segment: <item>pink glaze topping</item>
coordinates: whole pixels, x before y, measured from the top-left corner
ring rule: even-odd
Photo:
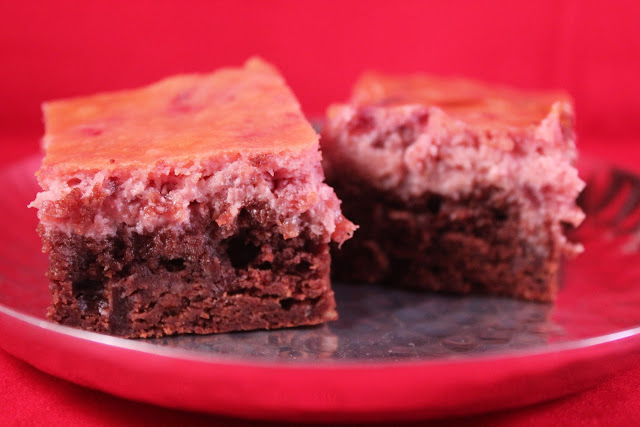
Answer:
[[[462,78],[448,78],[419,74],[401,77],[386,76],[374,73],[367,73],[360,78],[356,84],[351,102],[356,105],[383,105],[387,106],[416,105],[436,106],[452,116],[479,127],[490,128],[536,125],[548,115],[552,105],[559,101],[568,103],[572,101],[566,93],[559,91],[539,91],[535,92],[519,90],[499,85],[492,85]]]
[[[158,161],[182,161],[239,152],[256,153],[276,153],[305,150],[318,143],[317,135],[303,115],[295,97],[275,68],[260,59],[252,58],[242,68],[225,68],[209,74],[177,75],[142,88],[49,102],[43,105],[46,133],[43,142],[47,154],[40,173],[55,173],[59,171],[114,169],[120,167],[143,168]]]
[[[325,184],[317,135],[305,119],[295,98],[277,72],[266,63],[254,58],[240,69],[226,69],[207,75],[173,77],[141,89],[54,102],[45,105],[46,134],[44,140],[46,155],[38,176],[42,189],[31,206],[38,208],[41,226],[48,232],[75,233],[99,239],[124,229],[129,232],[146,233],[165,227],[180,229],[189,226],[192,209],[206,208],[220,227],[231,225],[243,209],[257,209],[256,214],[275,222],[285,238],[295,237],[305,230],[328,241],[342,242],[350,237],[356,227],[342,216],[339,201],[331,188]]]

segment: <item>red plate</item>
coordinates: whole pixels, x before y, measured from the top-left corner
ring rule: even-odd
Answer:
[[[379,288],[336,284],[341,320],[322,327],[202,336],[187,336],[150,340],[126,340],[64,327],[45,321],[44,314],[48,301],[47,281],[44,276],[47,263],[35,231],[35,210],[26,208],[38,189],[32,174],[40,162],[36,157],[0,169],[0,199],[4,201],[0,214],[0,302],[0,347],[46,372],[74,382],[121,396],[164,406],[251,418],[282,420],[367,421],[400,420],[470,414],[531,404],[582,390],[626,366],[627,356],[640,348],[640,281],[637,225],[640,221],[640,178],[606,166],[583,166],[582,172],[590,181],[582,201],[589,218],[576,234],[586,247],[585,253],[564,266],[564,287],[555,306],[487,297],[457,297],[423,294]]]

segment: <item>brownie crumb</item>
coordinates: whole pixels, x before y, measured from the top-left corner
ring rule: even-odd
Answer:
[[[268,226],[246,212],[240,216],[233,229],[233,238],[226,237],[230,231],[209,223],[203,218],[194,218],[192,227],[181,233],[167,229],[151,234],[138,234],[121,230],[116,236],[100,240],[79,236],[56,235],[50,243],[58,249],[52,253],[49,275],[52,281],[53,304],[49,310],[49,318],[62,324],[125,337],[155,337],[180,333],[206,333],[318,324],[336,318],[334,295],[330,287],[329,275],[330,259],[328,242],[307,235],[285,240],[275,224]]]
[[[334,185],[337,193],[343,200],[342,211],[358,223],[360,228],[353,239],[344,243],[341,249],[332,251],[334,260],[332,274],[335,279],[350,282],[383,283],[394,286],[463,294],[474,293],[487,293],[540,301],[552,301],[557,289],[557,273],[561,254],[549,250],[548,230],[541,229],[527,237],[520,230],[519,207],[511,202],[507,193],[494,188],[479,189],[464,198],[456,199],[436,194],[427,194],[409,204],[367,187],[364,183],[348,183],[335,181]]]

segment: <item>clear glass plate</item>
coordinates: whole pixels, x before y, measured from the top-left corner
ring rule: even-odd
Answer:
[[[47,261],[35,230],[37,223],[35,210],[25,208],[38,190],[33,174],[41,159],[33,157],[0,170],[2,208],[0,214],[0,347],[46,372],[74,382],[129,398],[171,407],[253,418],[288,420],[398,420],[469,414],[530,404],[581,390],[625,367],[628,355],[640,347],[640,178],[607,165],[583,161],[579,168],[588,185],[580,200],[589,217],[572,237],[584,243],[585,253],[563,265],[563,287],[554,306],[492,297],[426,294],[378,287],[335,283],[340,320],[319,327],[141,340],[127,340],[68,328],[48,322],[43,315],[48,304]]]

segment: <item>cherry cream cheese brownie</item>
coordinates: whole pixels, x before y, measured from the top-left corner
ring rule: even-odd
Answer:
[[[251,59],[241,68],[225,68],[211,74],[175,76],[139,89],[45,103],[44,108],[46,132],[43,142],[45,157],[37,176],[42,189],[31,206],[38,208],[39,231],[50,260],[49,276],[52,301],[47,317],[61,324],[127,337],[146,337],[185,333],[207,333],[318,324],[337,318],[329,277],[330,267],[329,242],[345,242],[356,227],[341,215],[339,199],[324,181],[317,135],[305,119],[292,92],[274,67],[258,59]]]
[[[578,253],[582,247],[567,241],[564,228],[578,226],[585,217],[575,202],[584,185],[573,165],[576,157],[572,102],[564,93],[527,92],[460,79],[439,78],[422,75],[391,77],[371,73],[363,76],[356,85],[350,102],[329,107],[322,139],[322,146],[328,180],[343,201],[343,212],[360,226],[356,235],[334,258],[335,277],[345,280],[388,283],[408,287],[458,293],[480,292],[543,301],[553,301],[558,287],[558,269],[561,258]]]

